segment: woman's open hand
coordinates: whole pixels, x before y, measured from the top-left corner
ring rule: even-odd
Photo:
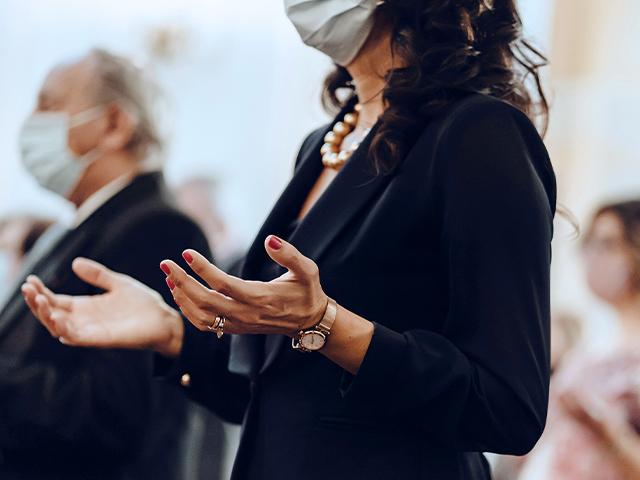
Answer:
[[[207,284],[208,288],[187,273],[176,263],[169,260],[162,261],[161,267],[167,276],[167,282],[177,304],[185,316],[201,331],[211,327],[217,315],[227,317],[223,332],[237,334],[281,334],[293,336],[300,330],[311,327],[320,322],[327,306],[328,300],[321,287],[317,265],[310,259],[304,256],[292,245],[274,236],[269,236],[265,241],[265,248],[270,257],[288,271],[281,276],[269,282],[247,281],[228,275],[216,267],[194,250],[187,250],[182,254],[192,270]]]
[[[180,352],[184,328],[180,315],[166,304],[158,293],[128,276],[114,272],[99,264],[90,260],[80,258],[73,261],[72,269],[83,281],[107,291],[106,293],[92,296],[69,296],[52,293],[36,276],[30,276],[22,287],[22,292],[30,309],[52,335],[69,345],[108,348],[151,349],[168,356],[177,356]]]

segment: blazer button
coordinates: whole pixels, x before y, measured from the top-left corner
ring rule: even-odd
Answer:
[[[191,378],[189,374],[187,373],[186,373],[182,375],[180,381],[181,386],[185,387],[189,387],[191,382]]]

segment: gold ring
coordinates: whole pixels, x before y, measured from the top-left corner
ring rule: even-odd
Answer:
[[[213,331],[217,329],[222,321],[223,316],[219,315],[216,315],[212,324],[208,325],[207,326],[208,329]]]
[[[216,315],[215,319],[211,325],[207,325],[207,327],[210,331],[214,331],[219,339],[224,335],[224,330],[223,332],[225,321],[226,323],[226,317],[222,315]]]

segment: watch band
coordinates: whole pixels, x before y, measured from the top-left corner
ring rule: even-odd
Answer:
[[[315,328],[323,332],[328,336],[335,321],[337,314],[337,302],[329,296],[328,299],[328,303],[323,317],[319,323]]]
[[[301,340],[303,336],[314,333],[320,333],[324,338],[325,344],[331,332],[331,329],[337,316],[337,302],[329,296],[327,306],[323,316],[319,323],[308,329],[299,331],[297,337],[292,338],[291,344],[293,349],[304,352],[309,352],[312,350],[309,350],[302,345]]]

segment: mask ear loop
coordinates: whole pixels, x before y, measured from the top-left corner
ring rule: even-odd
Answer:
[[[71,129],[80,126],[98,118],[105,112],[106,108],[105,104],[100,104],[77,113],[70,116],[68,124],[68,129]],[[76,159],[86,168],[103,155],[102,154],[97,147]]]
[[[69,117],[68,128],[74,128],[89,122],[97,118],[105,112],[105,106],[101,104],[87,109],[78,113],[74,114]]]

